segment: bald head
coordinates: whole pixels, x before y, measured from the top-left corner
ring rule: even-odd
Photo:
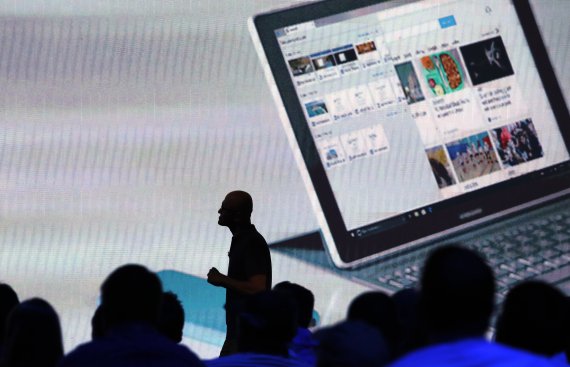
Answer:
[[[253,203],[251,195],[244,191],[232,191],[226,195],[218,212],[220,215],[218,223],[220,225],[230,227],[234,225],[249,223],[253,207]]]
[[[230,205],[233,210],[242,212],[249,217],[251,214],[253,209],[253,205],[252,198],[250,194],[244,191],[232,191],[225,196],[224,202],[228,200],[228,205]]]

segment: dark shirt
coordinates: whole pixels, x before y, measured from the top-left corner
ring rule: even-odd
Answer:
[[[221,357],[216,359],[205,361],[206,367],[312,367],[313,365],[308,364],[293,359],[280,356],[251,353],[239,353],[229,356]]]
[[[228,254],[229,258],[228,277],[240,281],[246,281],[256,275],[266,275],[266,290],[271,289],[272,275],[271,259],[268,246],[262,235],[257,231],[252,224],[234,235],[232,239],[230,250]],[[235,323],[240,308],[247,297],[248,296],[230,289],[226,289],[226,322],[228,326],[228,333],[230,334],[236,330],[231,328],[235,327]]]
[[[305,363],[311,366],[316,366],[316,354],[315,350],[318,345],[318,343],[308,328],[297,328],[297,333],[289,345],[289,354],[290,358],[295,360],[301,362]]]
[[[433,345],[413,351],[390,365],[390,367],[482,367],[553,367],[553,363],[543,357],[496,343],[489,342],[481,338],[465,339],[453,342]]]
[[[150,326],[143,324],[128,324],[113,328],[105,337],[81,345],[64,357],[59,367],[142,367],[200,367],[204,366],[194,353],[184,346],[179,345],[163,336]]]

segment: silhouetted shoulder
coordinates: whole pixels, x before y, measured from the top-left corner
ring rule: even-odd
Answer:
[[[258,232],[254,225],[251,225],[248,229],[241,234],[243,237],[248,239],[248,242],[254,245],[262,246],[267,247],[267,243],[265,239],[262,234]]]
[[[175,343],[153,330],[129,330],[128,337],[115,333],[97,340],[81,345],[66,356],[59,367],[92,367],[99,366],[112,367],[137,366],[142,365],[150,367],[200,367],[204,365],[195,354],[186,347]]]
[[[301,362],[290,358],[264,354],[248,353],[239,353],[230,356],[222,357],[216,359],[205,361],[206,367],[310,367],[310,365]]]
[[[503,346],[498,344],[489,342],[481,338],[482,339],[466,339],[456,342],[446,343],[424,348],[411,353],[401,358],[388,367],[477,367],[481,366],[492,367],[552,367],[553,365],[550,361],[546,359],[533,354]]]

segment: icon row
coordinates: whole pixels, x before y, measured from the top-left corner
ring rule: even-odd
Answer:
[[[382,153],[388,151],[389,147],[388,141],[381,124],[373,127],[354,131],[335,137],[318,140],[317,143],[324,165],[327,169],[331,168],[360,159],[377,155]]]

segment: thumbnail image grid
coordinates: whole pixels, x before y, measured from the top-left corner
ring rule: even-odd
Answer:
[[[493,129],[491,133],[492,138],[500,158],[503,166],[510,167],[526,162],[543,157],[544,153],[531,119],[526,119],[518,122]]]
[[[503,42],[501,36],[459,47],[472,82],[474,86],[508,76],[513,75],[514,72]]]
[[[460,60],[459,54],[456,48],[448,51],[433,54],[420,58],[418,67],[421,71],[426,84],[429,88],[433,96],[440,96],[461,90],[468,86],[465,76],[465,72]]]
[[[297,76],[309,73],[314,71],[311,61],[312,60],[308,57],[300,57],[300,58],[289,60],[288,63],[291,69],[293,76]]]
[[[425,98],[421,89],[419,81],[411,61],[400,64],[395,65],[396,72],[398,76],[402,88],[408,104],[411,104],[425,100]]]
[[[493,149],[490,136],[487,132],[483,132],[446,144],[446,148],[451,159],[454,170],[460,182],[463,182],[492,173],[501,169],[496,153]]]
[[[425,151],[433,173],[439,188],[441,189],[456,184],[456,180],[453,175],[451,167],[445,151],[442,146],[436,146]]]

